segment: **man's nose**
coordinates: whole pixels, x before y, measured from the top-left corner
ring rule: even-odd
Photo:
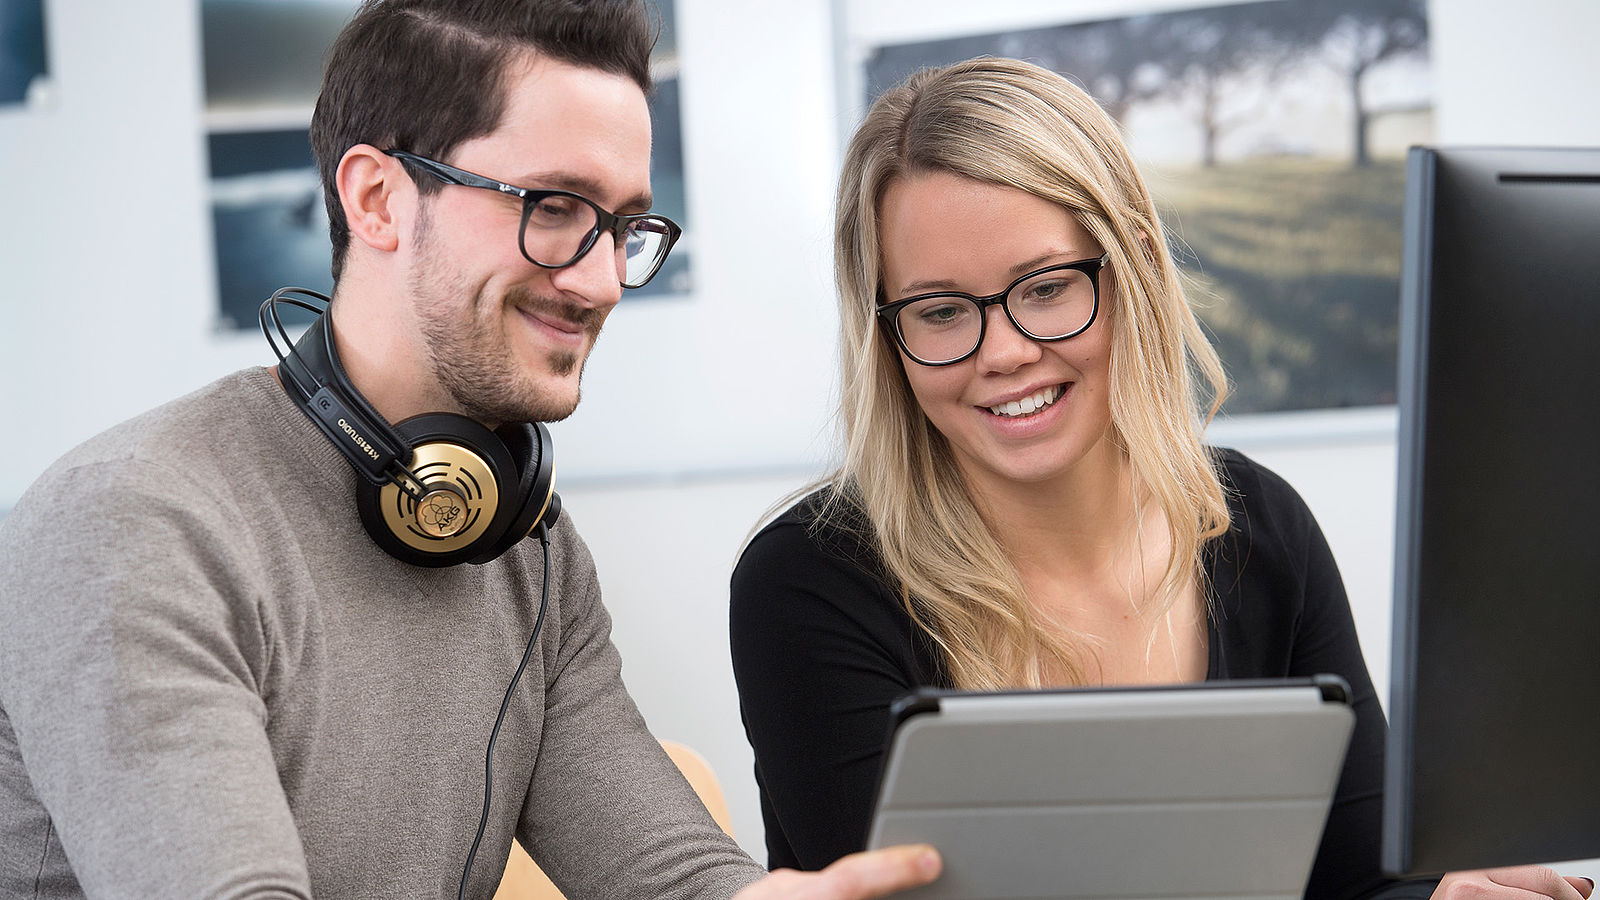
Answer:
[[[614,235],[604,230],[596,238],[592,246],[576,261],[565,267],[551,271],[551,283],[558,289],[577,296],[588,306],[609,309],[620,301],[622,289],[618,263],[618,247]]]

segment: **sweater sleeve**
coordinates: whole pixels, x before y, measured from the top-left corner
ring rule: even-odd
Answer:
[[[720,828],[649,730],[621,680],[621,657],[610,639],[611,619],[603,607],[589,552],[568,524],[552,567],[561,574],[562,596],[551,601],[553,620],[541,641],[546,662],[543,735],[517,831],[535,861],[567,896],[648,899],[727,898],[765,873]]]
[[[743,553],[732,577],[730,626],[733,662],[746,734],[753,748],[771,866],[816,869],[864,847],[889,724],[888,705],[918,684],[908,620],[880,580],[842,552],[840,546],[821,544],[802,524],[780,522],[757,536]]]
[[[7,846],[0,894],[73,893],[67,884],[39,885],[38,877],[76,878],[86,896],[306,898],[311,889],[302,847],[271,753],[261,687],[271,655],[252,589],[238,573],[258,570],[258,561],[241,560],[222,535],[237,524],[232,514],[179,472],[128,462],[60,470],[28,494],[0,529],[0,724],[0,769],[27,773],[0,786],[0,802],[12,796],[24,810],[48,809],[50,823],[0,822],[0,843]]]

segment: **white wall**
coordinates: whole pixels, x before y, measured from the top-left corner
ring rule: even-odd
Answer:
[[[825,467],[833,362],[827,214],[841,130],[850,126],[834,83],[834,0],[766,4],[678,0],[685,143],[698,286],[693,297],[626,306],[614,314],[589,368],[583,407],[555,432],[563,497],[597,557],[631,686],[657,733],[697,746],[724,781],[739,838],[759,856],[762,832],[726,652],[726,582],[739,544],[766,507]],[[46,108],[0,109],[0,410],[10,452],[0,475],[0,511],[57,455],[105,426],[239,367],[270,360],[258,335],[212,334],[213,292],[195,0],[46,0],[54,94]],[[1600,116],[1591,94],[1600,72],[1587,37],[1600,32],[1600,5],[1589,0],[1434,0],[1431,9],[1440,143],[1600,145]],[[1213,437],[1251,453],[1289,478],[1315,509],[1342,566],[1375,678],[1386,682],[1394,452],[1392,410],[1285,417],[1220,425]],[[979,6],[987,16],[1108,15],[1176,6],[1153,0],[997,0]]]

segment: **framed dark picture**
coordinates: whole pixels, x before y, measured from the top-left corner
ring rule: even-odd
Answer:
[[[651,58],[651,71],[655,89],[649,100],[652,124],[651,184],[654,210],[667,216],[684,228],[684,234],[661,269],[646,287],[625,291],[623,301],[688,294],[693,289],[692,262],[695,229],[689,219],[680,108],[680,69],[676,35],[675,0],[655,0],[655,6],[661,18],[661,30]]]
[[[279,287],[293,285],[329,293],[332,288],[328,222],[320,180],[312,164],[306,128],[265,131],[212,132],[208,137],[211,202],[216,249],[220,326],[225,329],[257,329],[260,303]],[[283,309],[285,321],[304,320],[297,310]]]
[[[1060,72],[1085,87],[1117,120],[1159,204],[1192,295],[1236,386],[1224,412],[1231,414],[1394,404],[1404,156],[1407,146],[1432,140],[1433,124],[1427,15],[1424,0],[1269,0],[1091,21],[1029,24],[1019,28],[897,41],[878,24],[854,52],[865,102],[918,68],[989,54],[1026,59]],[[856,23],[877,15],[859,0],[851,6]],[[926,17],[937,17],[944,0],[923,6]]]
[[[218,306],[216,327],[223,331],[257,329],[259,305],[277,288],[290,285],[331,292],[331,244],[319,176],[314,168],[308,139],[309,123],[320,84],[322,55],[356,8],[357,0],[201,0],[201,14],[207,137]],[[285,321],[301,324],[309,318],[300,310],[284,310]]]
[[[47,87],[49,71],[45,32],[43,0],[0,0],[0,106],[29,104],[31,98],[38,98]]]
[[[323,55],[358,5],[356,0],[201,0],[208,153],[218,301],[216,326],[223,331],[256,329],[258,306],[277,288],[290,285],[331,292],[331,248],[320,181],[313,164],[308,138],[311,115],[320,86]],[[685,294],[691,289],[692,230],[688,220],[678,99],[679,74],[674,11],[670,0],[657,0],[663,28],[651,61],[656,88],[650,104],[654,135],[651,165],[655,209],[685,226],[685,235],[661,272],[644,289],[626,291],[624,300]],[[286,321],[305,320],[297,311],[285,310]]]

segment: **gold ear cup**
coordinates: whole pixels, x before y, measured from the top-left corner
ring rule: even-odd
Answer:
[[[445,442],[419,444],[414,450],[410,467],[422,484],[424,493],[420,503],[391,483],[379,488],[378,505],[387,528],[406,545],[434,554],[454,551],[467,546],[482,536],[491,524],[500,502],[498,487],[488,464],[478,455],[458,444]]]

